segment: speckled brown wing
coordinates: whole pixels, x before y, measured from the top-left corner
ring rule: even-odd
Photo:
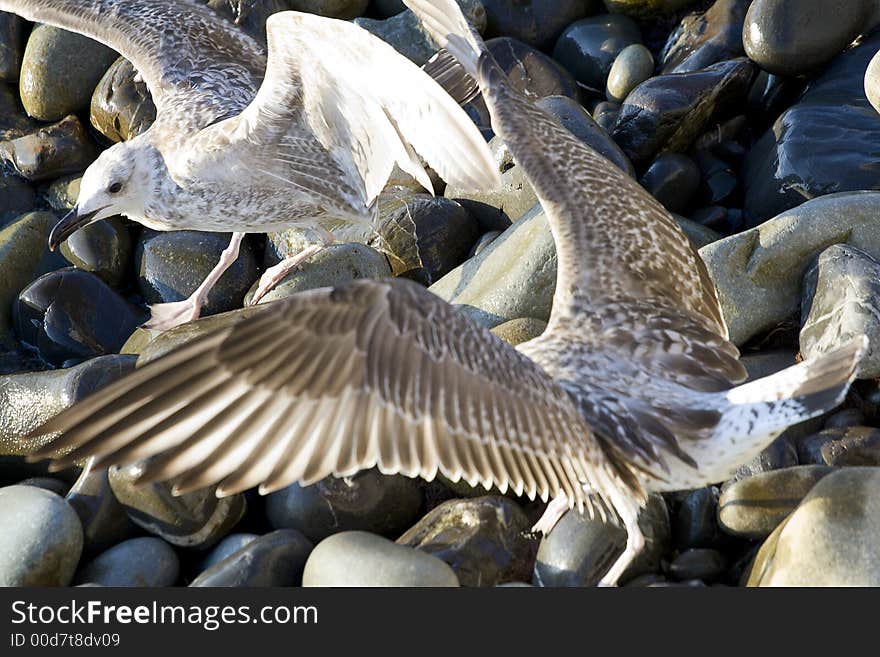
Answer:
[[[0,0],[0,10],[15,13],[29,20],[49,24],[88,36],[114,49],[131,61],[149,87],[161,120],[163,111],[171,110],[177,123],[199,128],[220,119],[237,114],[251,101],[258,88],[266,63],[264,49],[258,42],[204,4],[189,0]]]
[[[187,491],[220,482],[220,493],[233,493],[259,484],[265,493],[296,481],[310,483],[332,474],[342,477],[375,465],[383,472],[431,478],[439,471],[451,479],[508,488],[544,499],[563,489],[573,503],[587,503],[580,482],[594,483],[616,466],[608,464],[587,426],[564,391],[534,363],[418,285],[403,280],[365,281],[309,292],[272,304],[236,325],[188,343],[61,414],[34,433],[62,433],[34,457],[40,458],[71,449],[56,465],[63,466],[93,455],[101,466],[147,458],[144,479],[174,479],[179,491]]]

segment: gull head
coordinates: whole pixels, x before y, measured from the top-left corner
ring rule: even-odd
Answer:
[[[153,177],[156,169],[154,159],[155,150],[146,143],[140,143],[137,138],[131,141],[119,143],[106,150],[88,167],[83,176],[76,205],[53,229],[49,238],[49,249],[53,250],[77,230],[96,222],[120,214],[136,218],[143,214],[148,195],[153,188]]]

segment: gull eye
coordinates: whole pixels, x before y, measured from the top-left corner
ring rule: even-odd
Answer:
[[[111,194],[115,194],[119,193],[122,189],[123,185],[119,182],[115,182],[109,186],[108,191]]]

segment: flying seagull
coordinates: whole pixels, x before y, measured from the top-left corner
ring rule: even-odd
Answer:
[[[325,224],[371,227],[375,200],[397,164],[431,192],[433,187],[419,155],[446,181],[475,190],[493,187],[499,177],[484,139],[462,109],[431,77],[380,39],[351,23],[298,12],[277,12],[267,20],[268,55],[262,45],[202,3],[185,0],[0,0],[0,9],[82,34],[112,47],[130,60],[149,88],[157,108],[157,120],[147,132],[107,149],[84,173],[76,208],[55,227],[49,243],[53,248],[80,227],[119,213],[157,230],[233,231],[233,236],[218,265],[187,301],[153,306],[150,328],[169,328],[197,317],[210,289],[236,258],[245,232],[269,232],[296,226],[314,228],[320,241],[264,273],[253,303],[295,266],[334,240]]]
[[[693,488],[724,480],[790,425],[825,412],[843,401],[866,343],[863,335],[828,353],[751,383],[727,334],[715,291],[701,260],[668,212],[634,181],[517,92],[451,0],[405,0],[433,34],[479,84],[491,114],[493,129],[507,144],[543,204],[558,250],[558,279],[547,331],[514,349],[416,283],[403,280],[362,280],[296,295],[258,309],[253,316],[181,346],[51,419],[34,434],[61,434],[31,457],[37,459],[64,453],[52,466],[58,469],[94,455],[96,467],[139,461],[141,481],[170,480],[178,494],[214,484],[219,496],[258,486],[265,494],[297,481],[306,485],[329,475],[346,476],[365,468],[432,479],[435,474],[552,501],[537,528],[549,532],[562,512],[573,507],[621,520],[629,535],[625,550],[601,581],[612,586],[645,542],[636,519],[650,492]]]

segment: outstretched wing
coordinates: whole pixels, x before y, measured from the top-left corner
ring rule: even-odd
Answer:
[[[425,72],[380,39],[352,23],[292,11],[274,14],[267,20],[268,60],[265,80],[252,104],[238,117],[205,131],[205,139],[226,142],[204,169],[221,176],[237,167],[236,177],[249,170],[314,192],[325,206],[329,197],[351,213],[363,215],[387,182],[396,163],[429,190],[433,189],[421,157],[446,181],[476,191],[496,184],[498,176],[487,146],[478,129],[448,93]],[[231,166],[217,166],[222,160]]]
[[[98,456],[98,466],[147,458],[143,476],[148,480],[173,479],[181,492],[220,482],[218,494],[230,494],[259,484],[264,493],[298,481],[308,484],[331,474],[345,476],[376,465],[383,472],[433,478],[438,470],[448,477],[547,498],[562,489],[573,504],[587,502],[580,482],[594,482],[597,469],[607,465],[594,438],[567,395],[534,363],[418,285],[403,280],[358,281],[336,288],[310,291],[270,305],[234,326],[189,342],[55,417],[34,433],[62,433],[37,454],[37,458],[72,449],[57,465],[63,466],[89,456]]]
[[[0,10],[15,13],[29,20],[49,24],[90,37],[114,49],[131,61],[149,88],[160,116],[170,108],[175,118],[200,127],[238,113],[250,102],[256,92],[266,64],[264,49],[259,43],[204,4],[189,0],[0,0]]]

